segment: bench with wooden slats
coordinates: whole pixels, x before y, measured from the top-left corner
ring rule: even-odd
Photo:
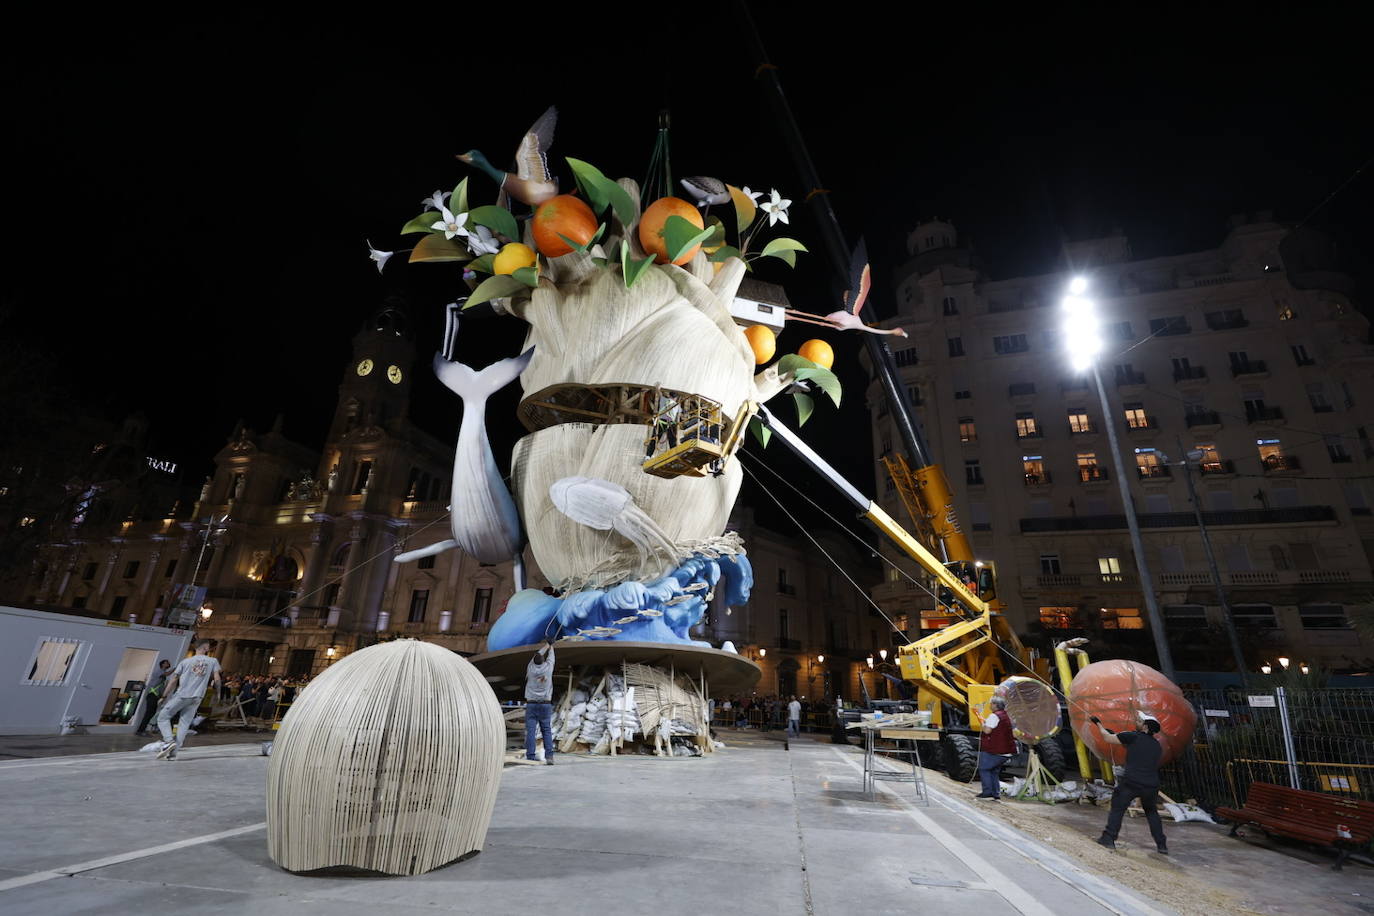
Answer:
[[[1325,847],[1334,847],[1339,854],[1333,869],[1339,870],[1352,851],[1368,846],[1374,838],[1374,803],[1367,802],[1255,781],[1250,785],[1243,808],[1217,807],[1216,814],[1234,823],[1230,835],[1235,836],[1239,827],[1246,824],[1255,825],[1268,834],[1278,835]],[[1341,826],[1349,836],[1343,836],[1340,831]]]

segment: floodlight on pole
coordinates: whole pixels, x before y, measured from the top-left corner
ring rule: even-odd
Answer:
[[[1266,675],[1269,675],[1272,671],[1272,666],[1268,662],[1264,662],[1260,667],[1261,672]]]
[[[1288,669],[1290,665],[1290,659],[1284,656],[1280,656],[1277,660],[1284,670]]]
[[[1177,681],[1163,620],[1156,598],[1127,476],[1120,454],[1120,447],[1115,424],[1111,419],[1112,413],[1097,361],[1103,350],[1095,301],[1087,296],[1088,284],[1084,277],[1075,277],[1069,282],[1068,293],[1061,301],[1063,317],[1063,339],[1066,354],[1075,372],[1091,372],[1098,394],[1104,421],[1108,434],[1110,455],[1116,474],[1150,626],[1162,673],[1171,681]]]

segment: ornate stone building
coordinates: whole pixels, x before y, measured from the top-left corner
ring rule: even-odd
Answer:
[[[1374,345],[1369,322],[1351,302],[1351,280],[1335,270],[1329,244],[1264,217],[1234,220],[1219,248],[1175,256],[1136,260],[1122,234],[1066,246],[1071,271],[999,280],[988,278],[951,224],[935,220],[917,227],[907,243],[911,258],[896,276],[897,323],[911,335],[893,347],[912,405],[955,491],[957,509],[980,556],[996,564],[1010,622],[1038,644],[1082,632],[1117,651],[1150,654],[1148,626],[1104,427],[1113,423],[1178,669],[1223,670],[1232,666],[1182,464],[1190,452],[1192,475],[1251,667],[1281,656],[1348,671],[1370,668],[1374,649],[1348,625],[1346,609],[1374,595]],[[1087,376],[1072,373],[1060,343],[1060,300],[1075,275],[1087,278],[1107,342],[1099,363],[1111,408],[1105,417]],[[929,603],[912,583],[894,573],[873,595],[916,636]],[[895,435],[880,387],[869,387],[876,456],[893,449]],[[877,484],[889,512],[905,513],[880,463]]]

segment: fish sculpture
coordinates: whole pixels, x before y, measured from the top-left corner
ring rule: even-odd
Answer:
[[[485,425],[485,407],[490,396],[515,380],[530,362],[535,349],[531,348],[520,356],[498,361],[480,371],[436,353],[433,365],[438,380],[462,399],[464,408],[455,454],[450,507],[450,539],[397,555],[395,562],[407,562],[440,553],[456,547],[484,563],[513,562],[516,591],[525,588],[525,572],[522,553],[525,541],[518,512],[494,460]]]

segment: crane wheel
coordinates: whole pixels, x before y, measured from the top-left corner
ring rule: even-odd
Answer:
[[[1035,749],[1040,759],[1041,764],[1057,779],[1063,779],[1067,769],[1067,760],[1064,749],[1056,737],[1051,737],[1042,740],[1035,745]]]
[[[979,753],[977,740],[971,736],[951,733],[946,735],[941,742],[944,770],[951,779],[966,783],[971,781],[977,776],[978,758]]]

